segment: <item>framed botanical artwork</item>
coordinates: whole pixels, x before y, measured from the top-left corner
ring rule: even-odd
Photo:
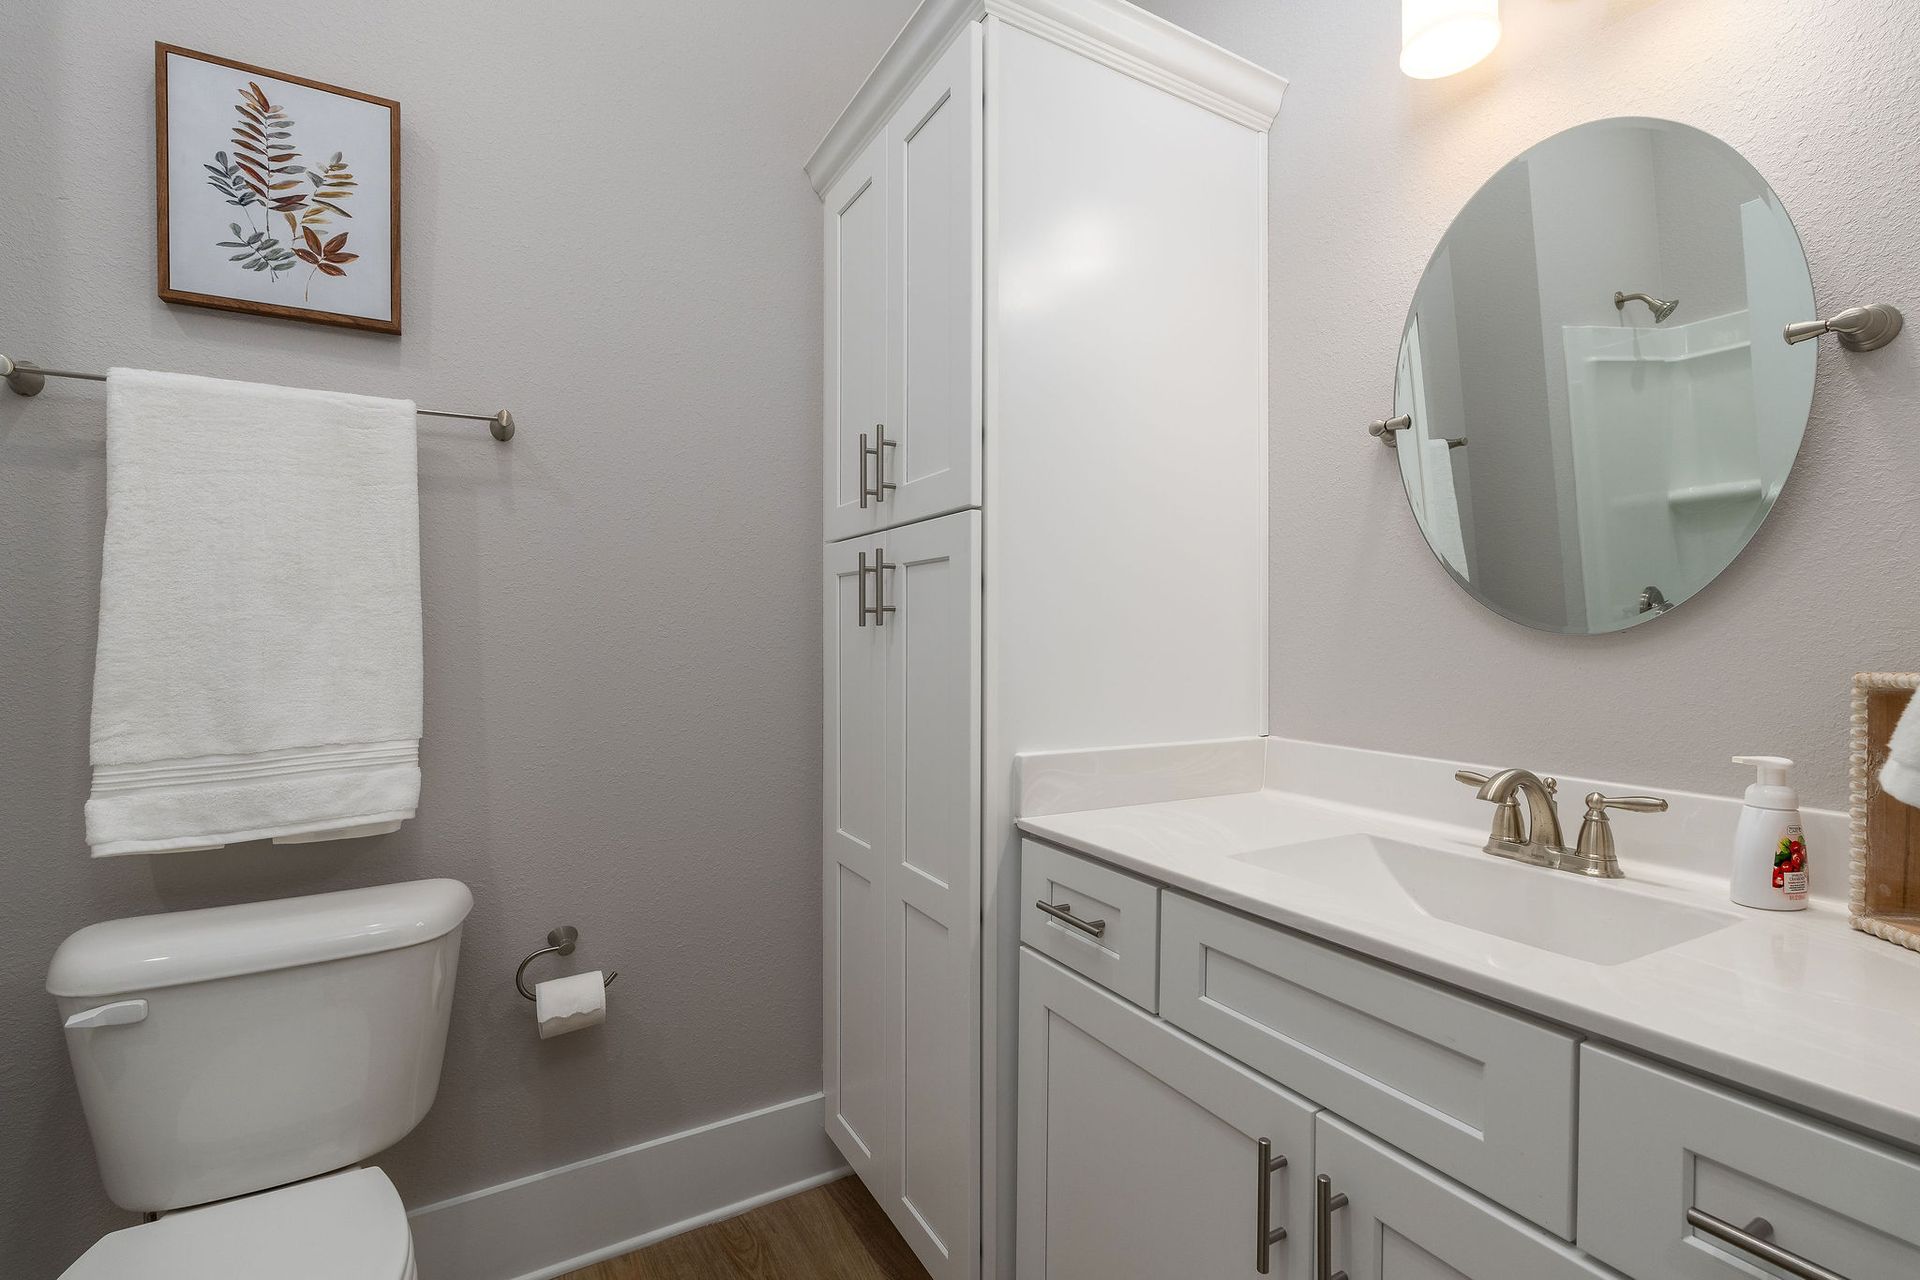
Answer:
[[[400,106],[393,100],[158,42],[155,47],[159,295],[164,301],[397,334],[401,333]]]

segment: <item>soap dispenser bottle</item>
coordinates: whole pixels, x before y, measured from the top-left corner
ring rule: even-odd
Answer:
[[[1730,897],[1735,903],[1758,909],[1787,911],[1806,909],[1809,881],[1806,846],[1796,794],[1787,779],[1792,760],[1770,756],[1736,756],[1732,762],[1756,767],[1758,779],[1746,789],[1744,806],[1735,832]]]

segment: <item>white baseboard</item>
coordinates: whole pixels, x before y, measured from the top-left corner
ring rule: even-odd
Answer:
[[[838,1178],[849,1171],[824,1133],[824,1097],[817,1093],[416,1209],[409,1216],[420,1280],[547,1280]]]

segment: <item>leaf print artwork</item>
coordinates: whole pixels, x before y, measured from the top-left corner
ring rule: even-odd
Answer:
[[[158,294],[164,302],[393,335],[401,334],[401,104],[387,97],[156,41],[155,62],[156,249]]]
[[[229,150],[215,151],[211,164],[204,164],[209,185],[227,204],[240,209],[248,224],[229,223],[232,239],[215,242],[218,248],[235,251],[227,258],[237,269],[265,274],[270,281],[304,261],[311,266],[303,299],[310,302],[313,279],[320,274],[340,278],[359,255],[345,251],[346,233],[322,241],[313,228],[328,226],[334,217],[352,218],[344,205],[358,185],[342,153],[336,150],[324,167],[303,166],[294,138],[296,123],[282,106],[273,103],[257,81],[249,80],[239,92]],[[285,223],[286,241],[279,239],[277,219]]]

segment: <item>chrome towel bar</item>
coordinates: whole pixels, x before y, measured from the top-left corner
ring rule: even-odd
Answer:
[[[46,378],[52,377],[101,382],[106,381],[106,374],[46,368],[0,355],[0,376],[13,393],[27,397],[36,396],[44,387]],[[511,412],[503,409],[493,415],[429,409],[416,409],[419,415],[487,422],[493,438],[502,442],[511,441],[517,429]]]

